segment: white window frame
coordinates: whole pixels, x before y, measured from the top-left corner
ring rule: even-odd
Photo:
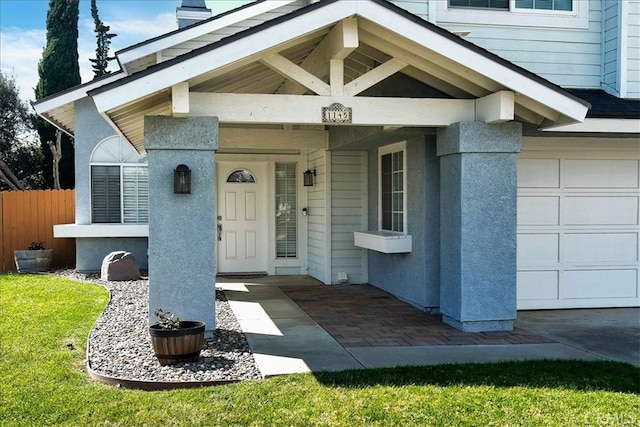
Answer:
[[[274,239],[274,244],[276,256],[277,259],[298,259],[300,249],[298,241],[299,228],[298,208],[299,204],[298,183],[298,163],[295,161],[274,161],[274,187],[275,191],[274,198],[274,203],[277,209],[275,213],[274,222],[274,227],[277,236],[278,228],[278,219],[279,213],[285,213],[279,211],[278,201],[278,197],[281,196],[277,191],[279,179],[277,175],[278,169],[278,165],[287,165],[293,167],[293,181],[295,190],[293,194],[294,199],[294,205],[292,209],[290,205],[287,212],[295,222],[293,237],[295,245],[295,253],[291,254],[287,253],[284,255],[278,255],[278,239]],[[291,243],[287,239],[285,247]]]
[[[148,224],[148,222],[125,222],[124,168],[133,167],[141,167],[148,168],[146,155],[138,155],[128,142],[118,135],[106,138],[96,145],[91,155],[89,172],[90,194],[90,215],[92,224],[107,225],[130,224]],[[120,193],[120,222],[94,222],[94,214],[93,210],[94,200],[93,177],[93,166],[114,167],[119,167]]]
[[[378,150],[378,230],[406,235],[408,234],[407,223],[408,225],[407,198],[407,166],[406,141],[400,142],[380,147]],[[382,228],[382,163],[381,165],[382,156],[398,152],[403,152],[403,207],[402,211],[403,217],[403,231],[399,232],[400,231],[387,230]]]
[[[538,9],[516,8],[514,0],[509,0],[509,10],[482,8],[449,7],[449,0],[436,1],[436,20],[438,24],[444,23],[465,24],[480,24],[504,26],[543,27],[579,29],[589,29],[589,1],[579,0],[573,0],[573,11],[544,10]]]

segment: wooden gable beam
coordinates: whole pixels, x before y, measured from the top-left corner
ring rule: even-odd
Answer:
[[[171,93],[172,115],[175,117],[187,117],[189,114],[189,82],[183,82],[172,86],[171,89]]]
[[[363,75],[352,81],[344,87],[343,94],[345,96],[354,96],[375,85],[376,84],[406,67],[408,64],[396,58],[393,58],[375,68]]]
[[[295,81],[319,95],[331,95],[331,90],[329,86],[319,78],[292,62],[277,53],[261,60],[263,63],[288,79]]]
[[[209,93],[192,92],[190,98],[191,115],[202,116],[217,116],[221,123],[263,123],[327,125],[323,120],[322,109],[336,103],[352,109],[353,114],[350,123],[344,124],[358,126],[377,126],[381,125],[401,127],[406,126],[416,127],[445,126],[461,121],[473,121],[475,117],[475,100],[371,97],[345,97],[288,95]],[[343,123],[330,123],[337,126]]]
[[[492,124],[500,123],[514,120],[514,93],[510,91],[499,91],[481,98],[476,99],[476,120]]]
[[[359,46],[358,25],[356,17],[352,17],[343,20],[336,24],[333,29],[329,32],[313,51],[299,66],[321,79],[325,78],[330,72],[330,60],[337,60],[342,61]],[[290,94],[305,94],[306,88],[298,84],[294,81],[287,81],[283,87],[282,92]],[[334,63],[335,68],[339,63]]]
[[[361,38],[364,43],[374,46],[381,51],[401,60],[414,67],[425,72],[450,85],[457,87],[468,94],[478,97],[484,96],[490,93],[496,92],[502,89],[498,84],[480,76],[476,73],[454,64],[450,62],[446,63],[446,58],[442,58],[435,54],[431,53],[425,55],[424,51],[419,53],[410,51],[390,41],[390,36],[383,37],[379,35],[368,32],[361,29],[360,34]]]

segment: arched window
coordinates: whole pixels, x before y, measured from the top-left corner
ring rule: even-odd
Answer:
[[[254,176],[249,170],[243,169],[239,169],[230,173],[227,179],[226,183],[255,183],[256,181]]]
[[[146,155],[139,155],[131,145],[123,138],[119,136],[113,136],[105,139],[96,146],[90,158],[91,171],[92,223],[148,223],[149,180]]]

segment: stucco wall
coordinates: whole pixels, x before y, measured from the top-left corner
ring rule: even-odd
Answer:
[[[153,311],[158,308],[178,314],[180,318],[201,320],[207,324],[205,330],[209,335],[215,328],[215,290],[217,235],[216,230],[216,181],[215,152],[218,146],[218,120],[213,117],[176,118],[163,116],[146,116],[145,121],[145,147],[148,153],[150,193],[149,221],[149,290],[150,324],[156,321]],[[174,194],[174,169],[182,163],[191,169],[191,194]]]
[[[83,273],[98,272],[101,270],[101,265],[104,258],[110,253],[116,251],[126,251],[132,253],[141,269],[147,269],[147,238],[76,238],[76,270]]]
[[[91,224],[91,176],[90,161],[92,152],[99,142],[108,137],[117,134],[107,123],[97,111],[93,102],[90,98],[84,98],[75,102],[75,112],[74,110],[76,128],[75,131],[75,165],[76,185],[75,189],[76,205],[76,224]]]
[[[91,176],[90,161],[93,150],[103,139],[115,135],[114,131],[104,120],[97,111],[93,102],[90,98],[84,98],[75,102],[75,178],[75,204],[76,208],[75,217],[75,223],[84,225],[91,224]],[[123,250],[134,254],[140,268],[147,269],[146,253],[147,249],[147,238],[78,238],[76,242],[76,270],[83,272],[95,272],[100,270],[103,259],[111,252]]]
[[[439,246],[440,233],[439,228],[439,163],[436,155],[435,136],[428,136],[408,141],[406,150],[407,194],[408,233],[412,236],[412,252],[405,254],[386,254],[368,250],[369,283],[386,291],[418,307],[425,309],[432,309],[439,306],[440,291],[439,268],[440,263]],[[378,230],[378,152],[377,147],[368,152],[368,183],[369,205],[368,226],[369,230]]]

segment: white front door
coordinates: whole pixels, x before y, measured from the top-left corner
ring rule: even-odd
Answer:
[[[218,198],[217,220],[218,228],[218,273],[262,272],[267,270],[267,162],[217,162]]]

